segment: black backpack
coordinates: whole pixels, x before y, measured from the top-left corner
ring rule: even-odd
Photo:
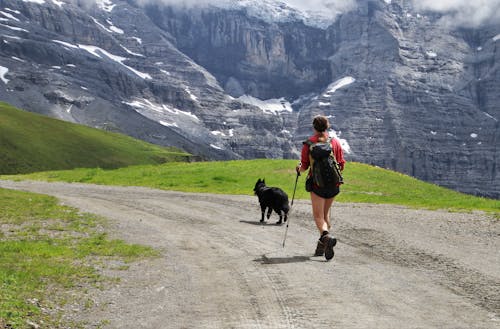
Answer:
[[[314,184],[321,188],[335,187],[338,184],[343,184],[343,179],[338,162],[337,161],[331,145],[331,138],[329,138],[324,142],[318,142],[314,143],[308,140],[304,143],[309,145],[310,156],[311,174]]]

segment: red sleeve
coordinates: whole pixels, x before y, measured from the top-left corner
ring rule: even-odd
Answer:
[[[331,142],[335,157],[338,163],[341,170],[345,169],[344,168],[345,162],[346,162],[343,155],[343,151],[339,141],[336,138],[332,138]]]
[[[302,148],[301,155],[301,167],[303,170],[307,170],[308,169],[310,165],[309,152],[309,145],[305,143],[304,143]]]

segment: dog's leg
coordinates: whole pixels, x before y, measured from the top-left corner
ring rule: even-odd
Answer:
[[[268,209],[267,215],[267,219],[269,219],[271,215],[272,211],[272,209],[270,206]]]
[[[265,211],[266,207],[265,206],[261,206],[261,219],[260,221],[261,223],[264,222]]]
[[[282,224],[282,214],[280,210],[277,211],[275,210],[279,216],[279,220],[275,223],[279,225],[280,224]]]

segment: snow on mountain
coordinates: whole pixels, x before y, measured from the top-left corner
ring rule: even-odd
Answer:
[[[95,0],[96,3],[99,7],[105,11],[110,12],[111,12],[116,5],[110,0]]]
[[[29,2],[38,4],[42,5],[40,4],[45,4],[46,1],[44,0],[23,0],[23,2]]]
[[[10,80],[6,79],[5,75],[8,73],[9,69],[5,67],[1,66],[0,67],[0,78],[6,85],[9,81]]]
[[[340,137],[341,135],[341,131],[338,131],[338,132],[332,129],[328,131],[330,137],[332,137],[338,139],[344,152],[348,154],[352,153],[351,152],[351,148],[347,140]]]
[[[307,25],[324,29],[330,25],[335,19],[336,15],[340,14],[340,12],[333,13],[329,11],[319,10],[302,10],[296,7],[281,1],[275,0],[238,0],[234,1],[224,1],[216,5],[219,7],[227,9],[244,9],[248,15],[258,18],[270,23],[279,22],[288,22],[301,21]]]
[[[331,84],[327,87],[327,91],[325,92],[324,96],[331,96],[329,95],[335,93],[335,91],[348,85],[354,82],[355,80],[355,78],[348,76],[337,80]]]
[[[279,99],[275,99],[261,100],[257,98],[248,95],[244,95],[236,99],[242,102],[256,106],[265,112],[274,114],[278,114],[283,111],[292,112],[292,108],[290,103],[283,98]]]
[[[126,65],[123,63],[127,58],[111,54],[107,51],[99,47],[90,45],[86,45],[78,44],[80,45],[75,45],[65,42],[58,40],[52,40],[53,42],[58,43],[68,48],[75,49],[81,49],[86,51],[98,58],[103,59],[102,55],[122,65],[135,74],[140,77],[144,79],[152,79],[151,75],[139,71],[131,67]],[[132,55],[137,56],[142,56],[144,55],[134,53],[128,50],[122,46],[122,48]]]

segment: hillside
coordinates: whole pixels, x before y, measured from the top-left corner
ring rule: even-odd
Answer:
[[[0,175],[0,179],[25,180],[39,180],[88,183],[107,185],[140,186],[175,191],[202,193],[211,193],[253,195],[253,188],[258,178],[264,178],[268,186],[279,186],[291,197],[294,189],[296,160],[283,160],[259,159],[257,160],[211,161],[186,163],[172,162],[159,165],[148,165],[132,166],[115,170],[82,169],[61,171],[40,172],[26,175],[6,176]],[[493,213],[500,217],[500,201],[460,193],[389,170],[355,162],[348,162],[344,171],[345,184],[341,188],[342,192],[335,200],[342,202],[395,204],[418,208],[441,209],[456,211],[471,211],[480,210]],[[310,199],[309,193],[304,190],[305,175],[301,175],[297,181],[295,199]]]
[[[47,170],[56,170],[89,167],[97,167],[108,169],[140,164],[157,164],[172,161],[180,161],[185,160],[191,155],[179,151],[173,148],[164,148],[122,135],[67,122],[28,112],[17,109],[5,103],[0,103],[0,173],[7,174],[26,173]]]

